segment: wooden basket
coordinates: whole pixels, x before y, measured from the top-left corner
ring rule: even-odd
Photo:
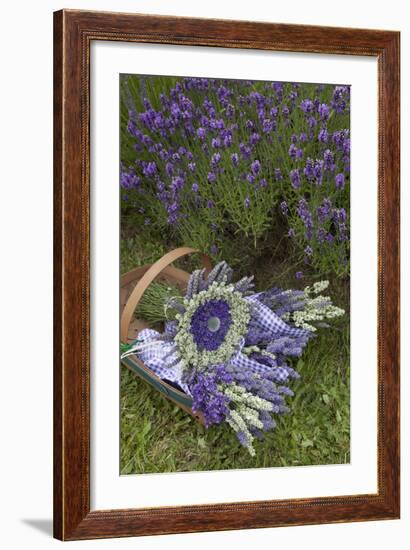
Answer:
[[[120,296],[121,318],[121,327],[120,331],[122,343],[130,343],[134,341],[141,330],[148,327],[146,322],[135,317],[134,313],[145,291],[155,279],[169,283],[185,291],[190,274],[171,265],[175,261],[179,258],[192,253],[200,253],[196,249],[184,247],[170,251],[155,263],[146,265],[133,269],[121,277],[121,292]],[[203,418],[201,414],[192,412],[192,398],[184,392],[161,379],[156,375],[135,355],[130,355],[121,359],[123,365],[157,389],[164,396],[176,404],[182,409],[203,423]],[[201,254],[202,263],[208,273],[212,266],[208,256]]]

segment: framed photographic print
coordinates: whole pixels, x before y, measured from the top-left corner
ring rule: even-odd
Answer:
[[[54,534],[65,540],[399,518],[399,32],[64,10],[54,13],[55,248],[54,397]]]

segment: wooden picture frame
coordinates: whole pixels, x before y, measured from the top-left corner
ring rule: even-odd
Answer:
[[[64,10],[54,13],[54,354],[54,537],[66,540],[296,525],[390,519],[398,518],[400,506],[399,443],[399,113],[399,32],[388,31],[153,16],[145,15]],[[342,54],[376,57],[378,64],[378,357],[378,493],[374,494],[248,502],[139,509],[90,510],[90,209],[89,204],[90,182],[90,89],[90,47],[93,40],[137,42],[330,54]]]

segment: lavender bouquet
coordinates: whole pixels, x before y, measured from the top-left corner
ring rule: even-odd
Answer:
[[[176,311],[175,318],[166,322],[163,334],[151,329],[142,330],[131,348],[122,355],[136,354],[157,376],[178,386],[193,399],[193,412],[201,412],[206,426],[225,422],[234,430],[241,444],[246,447],[251,455],[255,454],[253,443],[255,438],[263,438],[263,433],[275,427],[274,416],[288,412],[285,398],[294,394],[288,385],[300,375],[289,365],[290,359],[301,356],[308,341],[315,336],[318,327],[327,327],[326,321],[343,315],[345,311],[333,305],[330,298],[321,294],[328,286],[328,281],[318,282],[302,291],[275,288],[257,293],[253,292],[253,277],[245,277],[235,283],[231,282],[233,272],[225,261],[217,264],[206,279],[204,269],[194,271],[190,277],[185,298],[173,297],[164,305]]]

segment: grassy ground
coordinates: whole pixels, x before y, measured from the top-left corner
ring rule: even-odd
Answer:
[[[124,367],[121,368],[121,474],[187,471],[216,470],[224,469],[349,463],[349,369],[346,361],[347,331],[334,331],[325,339],[318,339],[311,344],[297,366],[302,378],[293,385],[296,397],[290,398],[291,413],[279,419],[277,429],[266,434],[265,441],[255,443],[256,456],[252,459],[245,448],[241,447],[231,429],[226,426],[214,426],[206,429],[144,382],[136,377]]]
[[[287,399],[292,412],[278,419],[277,429],[267,433],[264,441],[255,443],[256,456],[252,458],[246,449],[240,445],[231,429],[226,426],[214,426],[207,429],[159,394],[156,390],[121,366],[121,474],[213,470],[223,469],[346,463],[350,461],[349,354],[349,336],[348,313],[334,328],[318,332],[318,337],[309,344],[302,358],[295,365],[302,378],[292,384],[295,397]],[[138,264],[153,261],[162,255],[161,245],[151,245],[141,257],[136,241],[130,240],[122,243],[122,273]],[[347,307],[348,285],[340,282],[333,285],[330,292],[336,304]],[[275,269],[282,274],[286,272],[286,266],[282,264],[275,268],[264,263],[264,281],[282,277],[275,277]]]

